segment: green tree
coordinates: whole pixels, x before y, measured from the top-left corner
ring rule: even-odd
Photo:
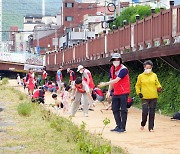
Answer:
[[[122,11],[122,13],[118,16],[117,17],[115,21],[110,24],[110,28],[112,28],[112,25],[116,25],[118,27],[123,27],[123,21],[126,20],[127,22],[127,24],[134,23],[136,20],[136,18],[135,18],[137,14],[141,17],[139,18],[142,19],[151,15],[151,7],[147,5],[143,6],[142,5],[138,5],[136,6],[131,6]],[[160,12],[160,9],[156,9],[155,12],[156,13]]]

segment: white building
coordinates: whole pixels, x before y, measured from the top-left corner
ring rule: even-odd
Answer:
[[[29,41],[24,41],[27,34],[25,33],[16,33],[15,36],[15,51],[19,51],[17,52],[21,51],[22,52],[27,50],[28,42]]]
[[[114,0],[82,0],[82,3],[96,3],[102,5],[106,4],[105,3],[105,1],[109,3],[113,1]]]
[[[96,34],[102,33],[101,32],[105,29],[102,27],[102,23],[104,20],[104,16],[102,15],[93,16],[85,15],[84,17],[84,21],[85,29],[89,29],[90,31],[94,31],[95,33]]]

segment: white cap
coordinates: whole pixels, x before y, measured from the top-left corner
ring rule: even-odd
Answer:
[[[113,53],[111,56],[111,60],[109,61],[113,61],[112,60],[117,58],[121,59],[121,55],[118,53]]]
[[[67,72],[71,71],[70,70],[70,68],[67,68]]]
[[[79,65],[77,71],[78,73],[81,69],[85,68],[81,65]]]

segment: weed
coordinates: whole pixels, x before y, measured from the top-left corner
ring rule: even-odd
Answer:
[[[24,100],[24,94],[19,94],[19,100]]]
[[[26,103],[20,103],[18,106],[17,111],[18,109],[18,114],[24,116],[30,116],[32,111],[32,107],[31,103],[30,103],[24,102]]]
[[[103,120],[103,122],[104,126],[101,133],[101,136],[105,128],[109,123],[110,125],[110,119],[106,118]]]
[[[5,85],[9,83],[9,79],[7,78],[3,78],[2,81],[2,85]]]

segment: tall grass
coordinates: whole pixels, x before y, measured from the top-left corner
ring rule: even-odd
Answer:
[[[17,108],[18,112],[19,115],[26,116],[30,116],[32,111],[32,104],[30,103],[24,102],[26,103],[20,103]]]
[[[9,79],[7,78],[3,78],[2,81],[2,85],[5,85],[9,83]]]

